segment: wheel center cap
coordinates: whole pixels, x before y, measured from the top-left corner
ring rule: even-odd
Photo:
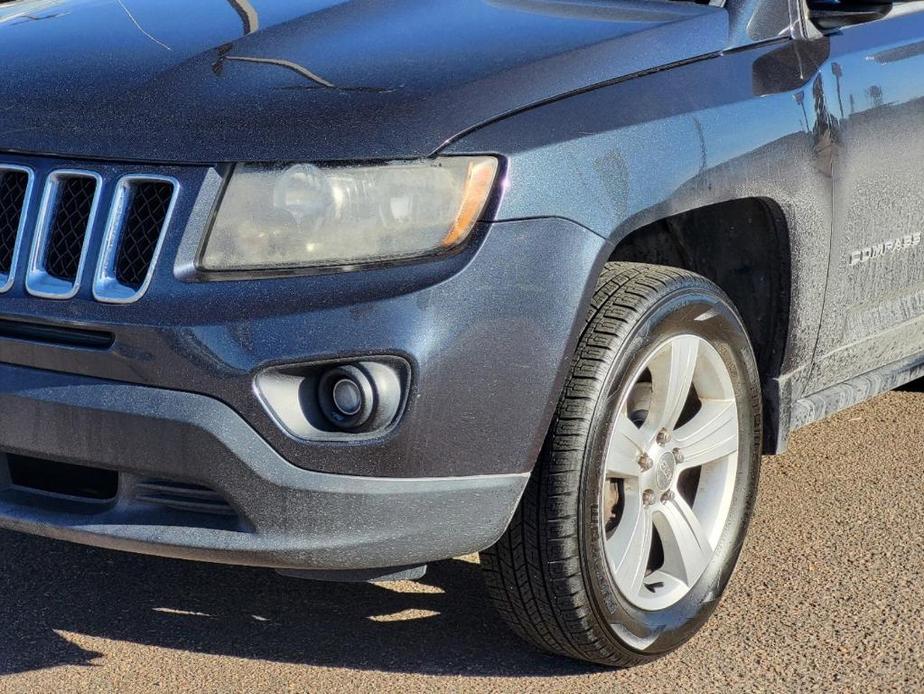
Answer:
[[[656,483],[660,491],[667,491],[671,486],[675,472],[676,466],[676,459],[673,452],[667,451],[658,458],[655,468],[656,474]]]

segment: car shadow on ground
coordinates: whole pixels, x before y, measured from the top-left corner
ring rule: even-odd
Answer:
[[[267,570],[190,563],[107,551],[0,531],[0,624],[0,676],[63,665],[100,665],[108,655],[84,650],[60,634],[66,632],[180,650],[277,662],[439,675],[504,676],[555,676],[584,674],[596,668],[537,652],[510,634],[489,606],[477,565],[459,560],[436,563],[420,582],[399,584],[333,584],[286,578]]]

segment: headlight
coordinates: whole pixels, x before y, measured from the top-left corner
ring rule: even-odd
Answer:
[[[433,160],[391,163],[374,166],[319,167],[308,164],[277,166],[238,164],[227,187],[200,258],[200,266],[207,271],[271,269],[361,264],[430,254],[455,247],[468,237],[489,198],[497,170],[497,160],[492,157],[446,157]]]

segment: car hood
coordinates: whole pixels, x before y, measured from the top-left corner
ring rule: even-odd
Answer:
[[[428,156],[453,138],[484,123],[551,98],[632,74],[723,49],[729,31],[725,10],[696,4],[650,0],[194,0],[0,0],[0,150],[105,159],[187,162],[302,160],[324,161]]]

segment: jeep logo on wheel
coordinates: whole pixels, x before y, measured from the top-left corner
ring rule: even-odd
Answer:
[[[676,464],[675,455],[671,452],[665,452],[659,459],[657,465],[657,474],[656,478],[657,484],[660,490],[665,491],[670,487],[673,480]]]

